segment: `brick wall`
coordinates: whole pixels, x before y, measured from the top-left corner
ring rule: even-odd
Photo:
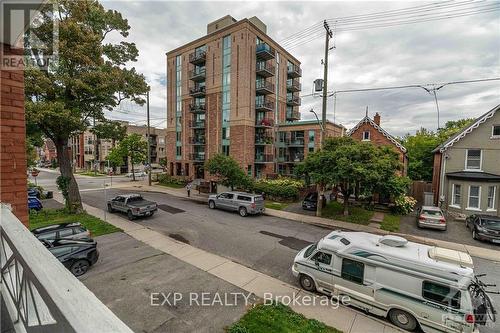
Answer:
[[[28,225],[27,194],[27,184],[25,144],[25,130],[24,89],[24,75],[23,70],[2,70],[0,78],[1,95],[0,102],[0,170],[0,201],[11,204],[13,213],[18,217],[23,224]],[[21,55],[22,53],[11,50],[9,46],[1,44],[0,47],[0,64],[3,59],[3,54],[11,54]]]

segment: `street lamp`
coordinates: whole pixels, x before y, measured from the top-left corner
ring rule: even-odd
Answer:
[[[432,94],[434,97],[435,102],[437,110],[437,130],[440,130],[440,111],[437,96],[437,91],[447,85],[445,84],[444,84],[440,86],[432,85],[432,88],[427,88],[423,86],[419,85],[419,87],[423,89],[430,94]]]

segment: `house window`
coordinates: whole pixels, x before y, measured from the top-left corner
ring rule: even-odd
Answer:
[[[460,207],[461,203],[461,185],[457,184],[453,184],[453,189],[452,204],[453,206],[457,206]]]
[[[368,131],[364,131],[363,134],[363,141],[370,141],[370,132]]]
[[[309,142],[314,142],[315,140],[315,131],[313,130],[309,130],[308,135],[309,133]]]
[[[480,170],[481,168],[481,150],[479,149],[468,149],[466,152],[466,169],[469,170]]]
[[[493,125],[492,128],[492,138],[500,138],[500,125]]]
[[[488,210],[495,210],[496,189],[496,187],[494,186],[489,186],[488,188],[487,207]]]
[[[468,209],[480,209],[480,197],[481,187],[472,185],[469,188]]]
[[[364,273],[364,264],[360,262],[344,258],[343,257],[342,262],[341,277],[346,280],[347,280],[351,281],[355,283],[361,284],[363,283]]]

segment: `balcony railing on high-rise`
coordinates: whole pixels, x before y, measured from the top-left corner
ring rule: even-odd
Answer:
[[[272,136],[262,135],[256,134],[255,139],[255,145],[272,145],[274,140]]]
[[[304,146],[305,142],[304,138],[295,138],[291,137],[293,138],[287,138],[286,143],[287,146],[294,147],[299,147]]]
[[[190,71],[189,70],[188,76],[190,80],[197,81],[201,81],[205,80],[206,76],[206,69],[203,67],[198,67],[194,69]]]
[[[206,107],[205,103],[191,103],[190,105],[189,103],[189,108],[190,112],[195,113],[202,113],[206,111]]]
[[[189,159],[193,161],[198,161],[200,162],[205,160],[205,152],[203,151],[201,152],[196,152],[192,153],[189,155]]]
[[[254,161],[256,163],[270,163],[274,162],[274,156],[271,154],[266,154],[256,153]]]
[[[301,102],[301,100],[299,96],[291,95],[293,96],[287,96],[286,103],[287,101],[287,105],[292,106],[300,106]]]
[[[189,127],[194,128],[205,128],[205,120],[191,120],[189,123]]]
[[[193,137],[190,137],[189,140],[190,144],[197,145],[204,145],[206,141],[204,136],[197,136]]]
[[[290,111],[287,110],[286,115],[286,119],[291,121],[300,120],[301,116],[300,117],[300,112],[298,110],[294,110]]]
[[[256,121],[256,127],[273,127],[274,125],[274,121],[273,119],[265,118]]]
[[[294,64],[289,64],[287,67],[287,71],[288,77],[293,78],[301,77],[302,75],[302,71],[300,67]]]
[[[271,98],[267,97],[265,98],[261,98],[256,100],[256,102],[255,107],[256,111],[263,111],[261,112],[273,111],[275,110],[275,106],[276,102],[274,98]]]
[[[287,82],[287,91],[292,92],[297,92],[301,90],[301,85],[299,81],[295,79],[288,79]]]
[[[256,74],[263,77],[270,77],[274,75],[275,73],[275,67],[268,62],[258,62],[256,65]]]
[[[196,85],[192,87],[190,87],[189,92],[189,94],[193,97],[200,97],[205,95],[206,87],[204,86]]]
[[[275,88],[273,83],[267,80],[257,80],[256,83],[256,93],[261,95],[272,94],[274,93]]]
[[[256,45],[256,56],[258,60],[267,60],[272,59],[275,57],[275,53],[276,53],[275,49],[268,44],[264,42],[263,42]]]
[[[131,329],[126,325],[70,272],[12,213],[7,205],[0,204],[0,218],[2,225],[0,229],[0,247],[1,251],[0,260],[2,297],[6,312],[2,311],[2,331],[7,329],[8,325],[15,332],[67,332],[71,333],[88,332],[132,333]]]
[[[206,60],[206,51],[204,50],[196,50],[196,51],[190,54],[189,55],[189,62],[193,64],[197,64],[204,63]]]

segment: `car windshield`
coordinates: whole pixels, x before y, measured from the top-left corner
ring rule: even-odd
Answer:
[[[500,220],[487,219],[483,219],[482,222],[483,226],[487,228],[495,229],[499,229],[500,231]]]
[[[308,258],[316,249],[317,247],[317,243],[313,243],[315,244],[310,245],[306,250],[304,253],[304,258]]]
[[[442,215],[440,211],[436,210],[429,210],[423,209],[422,212],[422,214],[430,216],[439,217],[443,216]]]

